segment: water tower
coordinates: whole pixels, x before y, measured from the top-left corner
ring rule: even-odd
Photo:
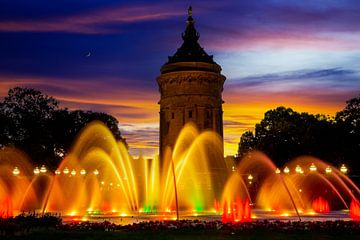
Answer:
[[[167,61],[161,68],[161,74],[157,79],[161,96],[159,103],[160,105],[160,157],[163,156],[166,147],[173,147],[180,132],[184,125],[189,122],[193,122],[200,131],[209,130],[213,130],[223,137],[223,122],[222,97],[223,85],[226,78],[221,73],[221,67],[213,60],[213,56],[207,54],[198,42],[199,33],[196,31],[191,6],[188,11],[188,15],[185,32],[182,35],[183,43],[173,56],[169,56]]]

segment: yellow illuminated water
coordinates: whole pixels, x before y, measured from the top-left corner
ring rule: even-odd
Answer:
[[[179,211],[193,213],[193,216],[206,213],[217,214],[226,213],[223,217],[237,221],[248,220],[250,215],[250,207],[267,210],[283,216],[293,213],[295,209],[301,214],[316,211],[314,203],[320,203],[334,209],[348,209],[352,200],[358,201],[360,192],[356,185],[344,174],[331,165],[312,157],[300,157],[289,162],[286,166],[289,172],[283,170],[285,166],[278,169],[267,156],[259,152],[252,152],[245,157],[233,169],[228,169],[223,157],[223,146],[221,138],[214,132],[207,131],[200,133],[193,124],[186,125],[181,132],[174,147],[167,149],[162,160],[157,157],[146,159],[141,157],[134,159],[124,144],[116,141],[107,127],[98,121],[90,124],[80,133],[68,155],[64,157],[56,171],[45,170],[39,166],[33,166],[24,153],[11,147],[0,150],[0,217],[7,217],[23,211],[56,212],[71,216],[80,216],[102,214],[125,216],[137,214],[164,213],[166,218],[173,219],[176,208],[175,187],[176,185]]]

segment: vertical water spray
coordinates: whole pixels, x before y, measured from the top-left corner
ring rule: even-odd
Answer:
[[[180,220],[179,218],[179,214],[178,197],[177,189],[176,176],[174,164],[174,162],[172,159],[171,164],[171,166],[173,175],[173,179],[174,189],[175,197],[176,213],[176,220]]]

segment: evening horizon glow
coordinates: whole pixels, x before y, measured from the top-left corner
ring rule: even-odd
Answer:
[[[236,153],[240,135],[247,130],[253,130],[256,123],[262,119],[265,112],[278,106],[290,107],[297,111],[323,114],[332,116],[343,108],[346,100],[357,96],[360,92],[360,24],[360,1],[313,1],[305,3],[294,1],[229,1],[222,3],[215,1],[155,1],[151,3],[140,1],[125,2],[95,0],[90,3],[67,1],[52,3],[45,1],[35,1],[18,3],[7,1],[0,2],[0,53],[0,99],[5,96],[9,88],[19,86],[35,88],[58,99],[63,107],[104,112],[114,115],[119,121],[119,126],[130,147],[130,152],[136,155],[142,153],[148,157],[158,152],[159,124],[159,94],[156,78],[160,73],[160,68],[182,43],[181,34],[184,30],[188,4],[192,5],[196,28],[200,34],[200,44],[223,69],[222,74],[226,76],[223,95],[225,155],[232,155]]]

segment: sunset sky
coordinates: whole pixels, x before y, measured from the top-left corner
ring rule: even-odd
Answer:
[[[64,0],[60,1],[38,0],[0,0],[0,99],[5,96],[9,88],[16,86],[24,86],[38,89],[60,100],[62,107],[107,112],[117,117],[122,134],[130,145],[130,151],[136,155],[140,153],[150,156],[158,152],[159,107],[157,103],[160,97],[156,80],[160,68],[182,43],[181,34],[186,27],[187,9],[191,3],[196,27],[200,34],[200,43],[208,54],[214,55],[214,60],[222,66],[226,79],[223,95],[224,105],[225,155],[235,154],[240,136],[245,130],[254,129],[254,125],[261,120],[266,111],[281,105],[300,111],[333,115],[344,107],[347,100],[360,94],[360,0],[316,0],[306,1],[284,0],[170,1],[146,1]]]

